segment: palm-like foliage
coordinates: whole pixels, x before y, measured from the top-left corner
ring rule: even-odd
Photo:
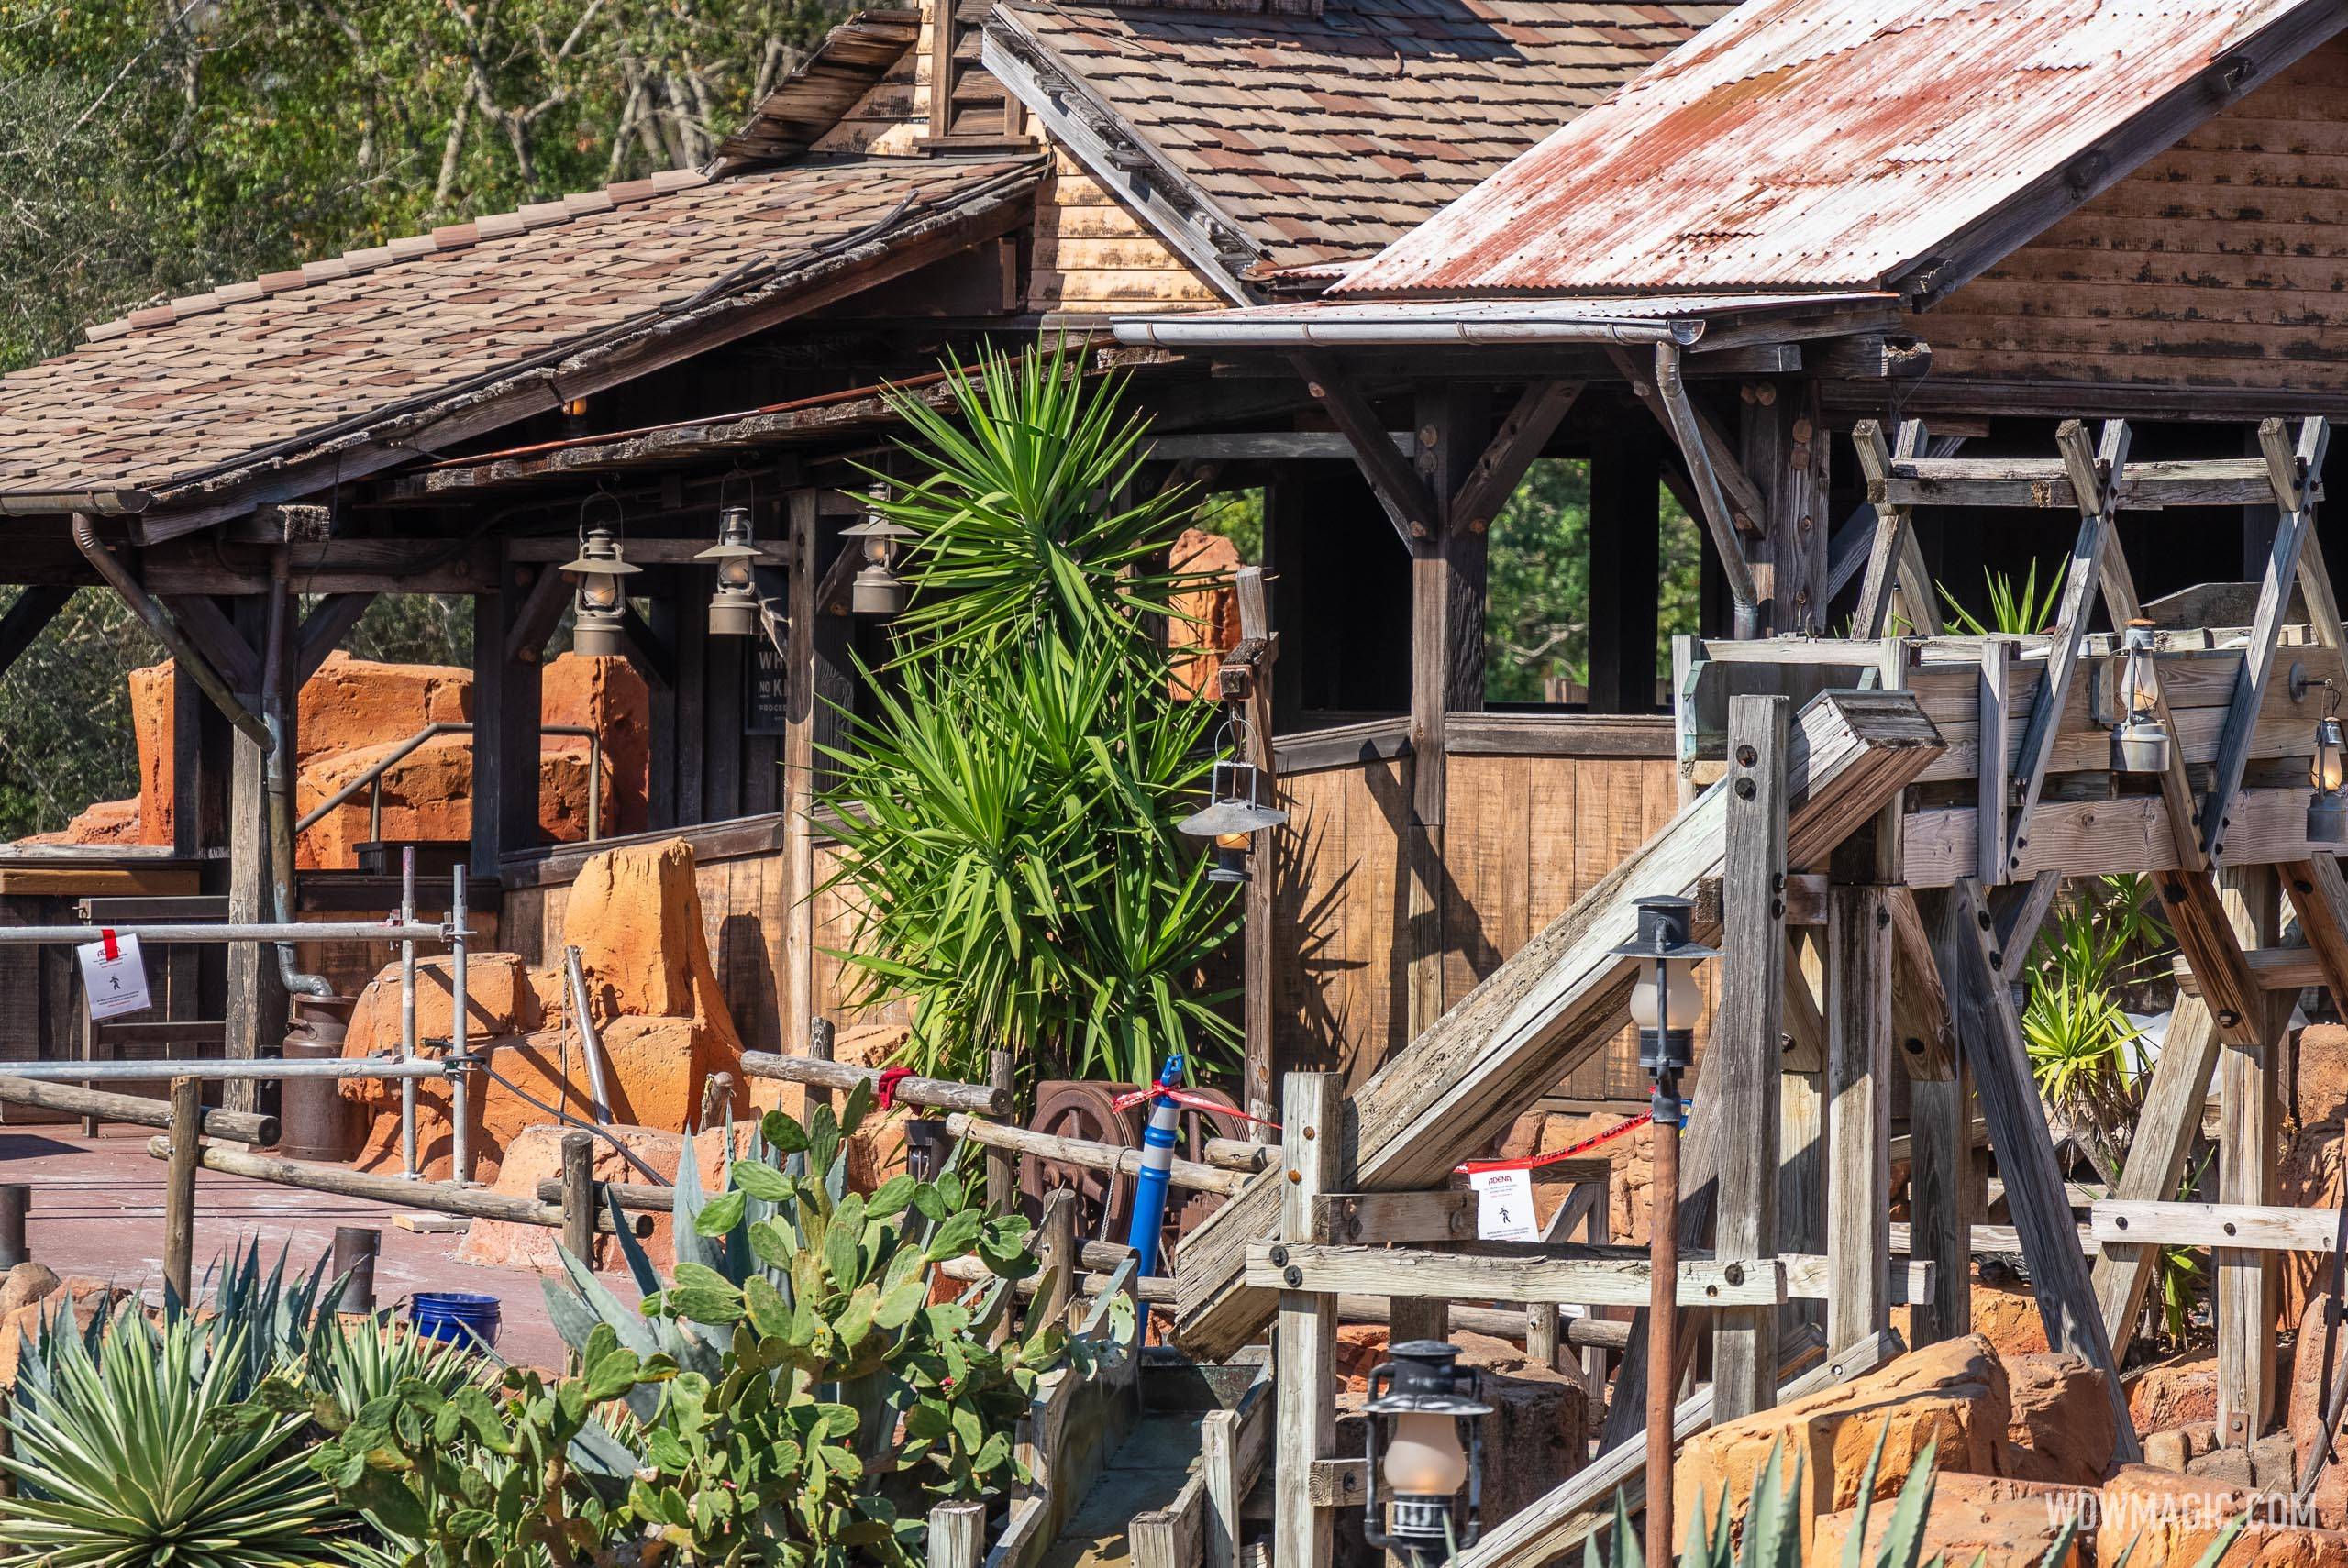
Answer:
[[[1177,1049],[1213,1063],[1237,1038],[1198,977],[1236,927],[1229,889],[1206,882],[1204,856],[1172,826],[1195,805],[1217,710],[1171,694],[1168,664],[1144,623],[1187,580],[1156,567],[1190,509],[1163,496],[1125,506],[1103,499],[1128,490],[1146,444],[1141,425],[1120,412],[1114,383],[1080,379],[1072,355],[1036,348],[1015,359],[994,355],[956,378],[950,415],[903,396],[894,401],[921,437],[905,449],[919,472],[879,508],[916,531],[914,606],[895,626],[894,684],[876,679],[869,712],[854,717],[831,803],[840,812],[838,885],[849,889],[858,923],[843,956],[859,975],[859,1000],[907,998],[914,1019],[903,1060],[922,1072],[976,1077],[991,1048],[1012,1049],[1025,1069],[1143,1082]]]
[[[44,1337],[50,1353],[25,1358],[9,1423],[15,1452],[0,1463],[18,1481],[19,1496],[0,1500],[0,1562],[39,1563],[46,1568],[283,1568],[335,1561],[334,1529],[348,1518],[299,1452],[283,1452],[304,1420],[239,1401],[235,1391],[245,1367],[241,1331],[214,1338],[183,1315],[155,1328],[134,1304],[103,1325],[99,1353],[83,1337],[52,1323]]]

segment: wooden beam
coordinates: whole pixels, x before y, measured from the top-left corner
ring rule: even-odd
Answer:
[[[296,672],[298,683],[305,684],[357,625],[378,596],[371,591],[327,595],[304,617],[296,641]]]
[[[2331,990],[2336,1007],[2348,1007],[2348,878],[2343,878],[2339,859],[2326,854],[2304,861],[2283,864],[2276,869],[2320,977],[2318,981]],[[2245,956],[2263,957],[2270,952],[2287,954],[2293,950],[2263,950]]]
[[[1528,385],[1451,498],[1448,525],[1483,534],[1503,508],[1581,392],[1582,382],[1544,380]]]
[[[1985,638],[1981,648],[1977,733],[1983,738],[1977,747],[1977,829],[1980,878],[1987,886],[2000,886],[2010,879],[2011,865],[2005,852],[2009,840],[2011,781],[2004,739],[2012,701],[2012,688],[2018,646],[2010,638]]]
[[[1742,466],[1735,450],[1702,408],[1690,404],[1704,448],[1730,505],[1733,521],[1739,534],[1760,535],[1768,508],[1758,488]],[[1609,357],[1635,398],[1646,407],[1664,431],[1676,436],[1671,420],[1654,384],[1654,373],[1623,348],[1609,348]]]
[[[1246,923],[1243,933],[1243,1106],[1252,1116],[1271,1117],[1277,974],[1277,904],[1282,863],[1280,830],[1273,830],[1250,855],[1252,871],[1244,896]],[[1235,571],[1234,586],[1242,641],[1258,650],[1245,678],[1246,694],[1241,698],[1250,754],[1268,797],[1279,798],[1279,774],[1273,722],[1279,641],[1272,625],[1262,567],[1247,566]],[[1268,1138],[1272,1132],[1259,1122],[1254,1125]]]
[[[2102,1372],[2119,1437],[2116,1452],[2121,1463],[2137,1463],[2141,1453],[2116,1365],[2077,1242],[2044,1114],[2031,1076],[2027,1052],[2007,974],[1992,962],[1994,922],[1977,882],[1959,882],[1944,898],[1933,942],[1957,1034],[1971,1066],[2051,1348],[2081,1355]]]
[[[2277,1056],[2293,999],[2253,992],[2247,1004],[2248,1043],[2228,1038],[2219,1052],[2219,1114],[2217,1197],[2221,1203],[2244,1206],[2268,1205],[2275,1198],[2281,1121]],[[2275,1260],[2254,1250],[2221,1247],[2212,1253],[2212,1297],[2216,1316],[2218,1378],[2217,1437],[2221,1445],[2246,1448],[2265,1433],[2276,1402]],[[2278,880],[2272,867],[2229,867],[2221,912],[2232,922],[2226,934],[2252,946],[2273,944],[2281,922]]]
[[[5,673],[56,616],[74,591],[71,587],[33,585],[23,588],[10,603],[5,616],[0,616],[0,673]]]
[[[2068,561],[2059,601],[2054,634],[2038,698],[2032,707],[2020,754],[2022,784],[2006,849],[2008,875],[2020,871],[2022,853],[2029,844],[2031,817],[2043,792],[2061,714],[2076,671],[2086,630],[2089,602],[2098,586],[2110,525],[2100,508],[2084,513]]]
[[[676,654],[632,605],[623,604],[619,628],[629,661],[656,687],[672,691],[678,689],[679,673]]]
[[[2325,961],[2309,946],[2283,946],[2244,950],[2243,958],[2252,981],[2262,990],[2297,992],[2309,987],[2331,985]],[[2180,956],[2172,962],[2172,974],[2180,996],[2198,997],[2202,994],[2198,978],[2187,960]],[[2328,922],[2331,917],[2321,910],[2300,915],[2301,931],[2312,938],[2320,933],[2310,927],[2310,922]],[[2294,880],[2292,871],[2311,863],[2286,863],[2280,867],[2287,885]],[[2322,933],[2327,941],[2337,941],[2329,933]]]
[[[1889,1327],[1888,1211],[1883,1196],[1890,1190],[1888,1160],[1893,956],[1892,918],[1888,889],[1865,887],[1835,887],[1830,894],[1826,944],[1827,1143],[1832,1154],[1828,1181],[1826,1251],[1833,1275],[1827,1300],[1828,1344],[1833,1348],[1855,1343]]]
[[[513,577],[522,568],[508,568],[503,591],[475,598],[474,630],[471,845],[471,867],[475,876],[494,877],[503,856],[534,847],[539,839],[539,776],[542,668],[505,657],[513,617],[526,591]]]
[[[2165,869],[2154,872],[2154,882],[2172,933],[2197,976],[2221,1036],[2231,1043],[2252,1045],[2263,1041],[2264,990],[2250,970],[2237,928],[2210,872]],[[2231,874],[2248,867],[2229,867]]]
[[[2273,1252],[2299,1252],[2329,1254],[2337,1251],[2340,1211],[2336,1209],[2170,1201],[2144,1201],[2114,1198],[2091,1204],[2088,1222],[2097,1242],[2108,1245],[2204,1247]]]
[[[513,617],[505,657],[526,662],[542,660],[545,647],[573,596],[573,580],[557,569],[540,570]]]
[[[1446,1189],[1361,1193],[1326,1193],[1316,1197],[1310,1207],[1301,1240],[1326,1244],[1394,1243],[1401,1244],[1473,1242],[1477,1233],[1478,1194],[1466,1189]]]
[[[1747,696],[1731,699],[1720,999],[1706,1056],[1704,1091],[1738,1109],[1736,1134],[1722,1143],[1715,1220],[1717,1256],[1727,1262],[1767,1259],[1778,1253],[1783,999],[1788,981],[1781,887],[1786,868],[1786,769],[1791,703],[1789,698]],[[1774,1405],[1778,1315],[1771,1311],[1715,1313],[1713,1338],[1715,1397],[1722,1419],[1741,1417]]]
[[[1361,1131],[1363,1188],[1382,1189],[1434,1186],[1627,1022],[1632,963],[1610,953],[1634,933],[1636,898],[1652,893],[1689,893],[1722,868],[1727,795],[1717,788],[1683,812],[1378,1073],[1353,1098]],[[1814,698],[1797,721],[1789,755],[1789,863],[1809,863],[1875,814],[1939,754],[1943,742],[1907,693],[1834,691]],[[1251,1338],[1271,1308],[1270,1297],[1241,1284],[1246,1244],[1275,1233],[1279,1187],[1266,1172],[1186,1237],[1177,1340],[1195,1354],[1224,1356]]]
[[[1284,1272],[1278,1275],[1276,1352],[1282,1375],[1276,1380],[1275,1560],[1288,1568],[1329,1568],[1334,1540],[1334,1520],[1311,1501],[1311,1463],[1331,1455],[1335,1438],[1336,1297],[1289,1280]],[[1332,1074],[1287,1074],[1282,1093],[1283,1168],[1279,1183],[1282,1234],[1301,1235],[1310,1225],[1312,1201],[1324,1192],[1347,1185],[1348,1145],[1339,1079]]]
[[[2307,498],[2320,476],[2328,437],[2328,422],[2312,418],[2303,425],[2299,448],[2295,454],[2269,453],[2275,493],[2298,504],[2283,504],[2263,572],[2259,599],[2243,652],[2200,823],[2201,840],[2210,859],[2221,855],[2273,666],[2279,635],[2298,573],[2304,541],[2313,528],[2313,510]],[[2262,441],[2280,436],[2280,421],[2266,421],[2262,426]]]
[[[202,595],[170,595],[161,600],[172,612],[177,627],[238,695],[254,696],[260,689],[260,655],[212,599]]]
[[[1312,356],[1296,356],[1293,361],[1312,396],[1351,444],[1356,461],[1405,546],[1416,552],[1420,542],[1437,536],[1441,525],[1436,498],[1407,459],[1393,446],[1368,400],[1326,361]]]
[[[1258,1242],[1248,1248],[1246,1280],[1257,1287],[1319,1294],[1380,1293],[1389,1296],[1636,1307],[1649,1299],[1650,1264],[1633,1248],[1589,1248],[1576,1244],[1520,1243],[1539,1255],[1495,1255],[1490,1250],[1470,1253],[1401,1247]],[[1689,1306],[1775,1308],[1786,1299],[1784,1266],[1777,1258],[1738,1261],[1687,1260],[1678,1266],[1678,1300]]]

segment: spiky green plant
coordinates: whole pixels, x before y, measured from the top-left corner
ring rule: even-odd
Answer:
[[[352,1521],[299,1452],[287,1452],[305,1418],[240,1400],[234,1392],[246,1369],[241,1329],[210,1336],[185,1314],[155,1327],[134,1302],[103,1323],[92,1342],[54,1321],[43,1336],[49,1353],[25,1358],[7,1423],[15,1452],[0,1463],[17,1482],[18,1495],[0,1501],[0,1562],[65,1568],[287,1568],[337,1561],[336,1535]]]
[[[1167,656],[1150,631],[1176,591],[1197,581],[1157,565],[1193,510],[1190,499],[1135,484],[1146,432],[1120,404],[1118,381],[1080,377],[1080,359],[1065,349],[1032,347],[1017,358],[988,353],[974,370],[948,377],[955,403],[943,414],[909,396],[892,401],[916,434],[876,508],[918,535],[911,546],[912,606],[892,629],[893,666],[836,752],[839,873],[858,924],[842,951],[862,1004],[899,998],[909,1003],[911,1036],[899,1059],[922,1073],[976,1077],[992,1049],[1010,1049],[1026,1074],[1147,1082],[1174,1051],[1210,1069],[1231,1057],[1238,1032],[1202,977],[1237,927],[1230,889],[1208,882],[1202,848],[1173,826],[1198,805],[1220,711],[1172,693]]]
[[[2023,635],[2040,632],[2053,620],[2068,564],[2057,569],[2042,596],[2038,591],[2034,560],[2019,589],[2009,574],[1985,569],[1990,613],[1987,623],[1963,605],[1944,584],[1935,585],[1957,629],[1975,635]]]

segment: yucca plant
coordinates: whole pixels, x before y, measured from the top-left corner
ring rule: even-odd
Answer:
[[[837,751],[838,885],[858,914],[853,940],[838,953],[857,976],[858,1002],[908,1001],[912,1036],[899,1059],[927,1075],[978,1077],[991,1049],[1011,1049],[1026,1073],[1147,1082],[1173,1051],[1210,1068],[1229,1058],[1238,1033],[1201,977],[1237,928],[1230,889],[1208,882],[1202,850],[1173,829],[1194,808],[1211,760],[1218,709],[1178,697],[1148,618],[1168,613],[1171,594],[1200,580],[1163,569],[1164,554],[1193,510],[1189,499],[1135,486],[1146,431],[1120,407],[1118,381],[1080,377],[1080,359],[1063,348],[1031,348],[1016,359],[994,353],[950,379],[952,409],[892,397],[917,437],[903,444],[906,478],[886,482],[875,508],[912,530],[913,604],[894,626],[892,667]]]
[[[189,1316],[178,1314],[156,1328],[134,1302],[103,1323],[93,1342],[72,1331],[63,1308],[42,1337],[48,1353],[25,1358],[7,1424],[14,1452],[0,1462],[17,1483],[18,1495],[0,1502],[0,1562],[61,1568],[286,1568],[338,1561],[336,1535],[352,1521],[292,1441],[305,1421],[236,1397],[245,1365],[242,1330],[211,1337]]]
[[[1986,622],[1964,606],[1944,585],[1935,584],[1956,628],[1972,635],[2024,635],[2043,631],[2054,619],[2068,563],[2057,569],[2042,596],[2038,591],[2034,560],[2019,589],[2010,575],[1997,571],[1985,571],[1990,614]]]

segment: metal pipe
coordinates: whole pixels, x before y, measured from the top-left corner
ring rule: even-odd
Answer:
[[[425,725],[396,745],[393,749],[301,817],[296,829],[305,832],[325,818],[329,812],[380,779],[382,774],[431,739],[447,733],[471,732],[472,726],[466,723],[437,721]],[[380,815],[371,815],[371,832],[380,833]]]
[[[452,996],[453,1012],[450,1043],[452,1138],[452,1181],[459,1186],[472,1185],[472,1154],[469,1132],[470,1095],[467,907],[465,867],[460,864],[453,867],[450,909],[450,939],[452,953]]]
[[[1712,540],[1734,608],[1734,636],[1747,640],[1758,635],[1759,622],[1756,588],[1702,432],[1680,373],[1678,344],[1660,339],[1655,344],[1656,389],[1673,436],[1689,466],[1705,525]]]
[[[334,1229],[328,1278],[342,1282],[332,1309],[339,1313],[371,1314],[375,1309],[375,1270],[382,1240],[382,1231],[373,1227],[338,1226]]]
[[[567,979],[570,1004],[578,1023],[589,1081],[592,1105],[598,1124],[610,1125],[613,1119],[600,1040],[592,1019],[581,951],[575,944],[565,947]]]
[[[232,924],[161,923],[111,926],[83,925],[0,927],[0,945],[83,944],[101,941],[108,930],[117,937],[135,936],[143,944],[311,941],[391,942],[408,940],[444,942],[450,934],[445,926],[426,922],[404,925],[359,922],[254,922]]]
[[[401,1060],[412,1063],[416,1057],[416,955],[413,937],[401,942]],[[412,1180],[420,1178],[417,1142],[417,1096],[414,1079],[403,1079],[401,1096],[401,1132],[403,1176]],[[413,844],[403,848],[401,925],[411,930],[415,924],[415,849]]]
[[[79,1060],[6,1063],[5,1077],[37,1082],[135,1082],[189,1077],[210,1080],[276,1080],[295,1078],[381,1079],[437,1077],[450,1070],[446,1063],[428,1059],[408,1062],[385,1056],[359,1058],[163,1059]]]
[[[1657,1077],[1653,1091],[1650,1243],[1651,1285],[1648,1320],[1645,1436],[1647,1489],[1645,1526],[1645,1548],[1656,1562],[1674,1562],[1671,1484],[1677,1384],[1677,1293],[1679,1162],[1679,1107],[1675,1073],[1667,1070]]]
[[[1701,337],[1705,325],[1700,320],[1502,319],[1432,321],[1398,314],[1382,318],[1366,312],[1344,318],[1325,314],[1316,321],[1301,313],[1270,317],[1243,313],[1207,313],[1197,318],[1122,319],[1113,325],[1121,344],[1178,348],[1290,348],[1316,346],[1392,347],[1440,345],[1520,344],[1692,345]]]
[[[293,699],[283,682],[293,597],[284,548],[272,552],[272,572],[263,666],[262,714],[270,737],[263,757],[263,780],[268,819],[271,912],[277,923],[292,924],[294,919],[295,829],[287,712]],[[281,982],[292,996],[332,997],[332,986],[324,977],[300,969],[294,940],[275,944]]]

